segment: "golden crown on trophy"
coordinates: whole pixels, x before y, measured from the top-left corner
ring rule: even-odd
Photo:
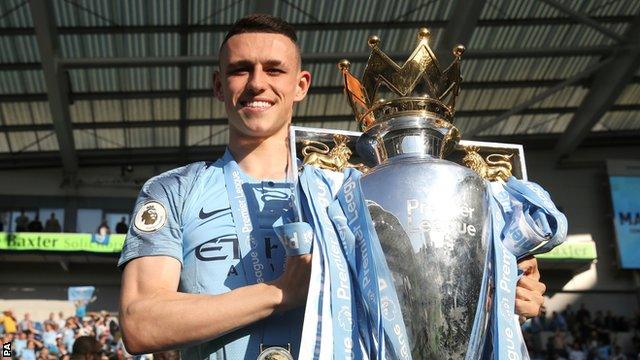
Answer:
[[[431,114],[452,124],[455,108],[455,100],[458,94],[461,80],[460,69],[460,59],[465,49],[461,44],[453,48],[454,61],[443,72],[429,44],[430,32],[425,28],[421,28],[417,34],[418,45],[405,63],[401,67],[379,48],[380,40],[378,36],[369,36],[368,43],[372,50],[361,81],[349,72],[350,64],[346,59],[341,60],[338,65],[343,75],[345,89],[349,102],[362,129],[366,131],[376,124],[390,117],[396,117],[404,115]],[[384,85],[396,96],[390,100],[377,97],[380,85]]]

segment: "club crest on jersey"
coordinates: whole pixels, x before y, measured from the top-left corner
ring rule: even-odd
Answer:
[[[137,229],[143,232],[152,232],[159,229],[165,225],[167,218],[167,213],[165,207],[160,202],[154,201],[149,201],[142,205],[135,216],[134,225]]]

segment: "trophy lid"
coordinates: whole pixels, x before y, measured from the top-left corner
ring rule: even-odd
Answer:
[[[380,40],[379,36],[370,36],[368,42],[371,52],[361,80],[351,73],[349,60],[344,59],[339,62],[338,66],[343,76],[345,92],[355,116],[363,131],[373,140],[368,143],[375,148],[371,151],[377,153],[379,162],[398,155],[416,154],[434,156],[442,158],[460,139],[460,134],[453,124],[456,97],[458,96],[461,79],[460,70],[460,60],[465,48],[461,44],[453,48],[454,61],[443,71],[434,53],[429,45],[430,33],[426,28],[421,28],[417,35],[418,45],[401,67],[379,48]],[[379,95],[382,85],[390,91],[391,98],[383,99]]]
[[[400,116],[427,114],[452,123],[455,110],[455,101],[458,94],[461,80],[460,71],[460,60],[465,48],[458,44],[453,50],[454,60],[446,69],[442,70],[434,53],[429,45],[430,33],[426,28],[421,28],[417,33],[418,45],[402,66],[399,65],[385,54],[379,47],[381,41],[379,37],[374,35],[369,37],[368,42],[371,52],[361,80],[350,72],[350,62],[344,58],[338,65],[344,78],[344,85],[347,97],[357,120],[364,131],[387,119]],[[377,95],[382,85],[392,93],[392,98],[384,99]]]

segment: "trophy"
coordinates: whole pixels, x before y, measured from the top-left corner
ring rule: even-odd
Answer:
[[[429,31],[423,28],[418,32],[418,46],[401,67],[379,49],[380,39],[374,35],[367,41],[372,50],[361,80],[350,73],[348,60],[340,60],[339,67],[344,78],[345,91],[356,118],[363,131],[355,146],[362,163],[352,164],[347,161],[351,155],[346,136],[338,134],[323,141],[303,140],[305,163],[339,171],[347,167],[356,167],[364,173],[360,180],[366,203],[392,277],[409,341],[412,359],[477,359],[482,357],[491,310],[490,277],[489,244],[489,198],[484,179],[505,179],[512,174],[512,154],[494,154],[485,159],[475,146],[464,147],[460,160],[470,167],[466,167],[443,158],[459,147],[460,132],[452,123],[460,84],[460,60],[465,48],[459,45],[453,49],[454,62],[442,71],[429,44]],[[387,309],[383,299],[383,316],[393,316],[398,313]],[[386,90],[387,99],[382,99],[383,85]],[[334,142],[332,150],[325,143]]]
[[[293,178],[301,180],[306,216],[314,226],[314,262],[303,333],[304,359],[316,358],[320,354],[338,359],[360,357],[359,352],[375,359],[466,359],[527,357],[514,308],[518,258],[551,250],[566,239],[567,222],[543,188],[526,180],[523,150],[521,145],[466,141],[460,140],[460,133],[453,123],[455,104],[461,82],[460,59],[465,49],[460,44],[453,49],[454,62],[443,71],[429,45],[429,31],[423,28],[418,33],[418,46],[401,67],[379,49],[380,38],[371,36],[368,43],[372,50],[361,80],[351,74],[349,60],[341,60],[338,65],[344,79],[345,92],[362,132],[291,127],[290,134],[292,160],[302,154],[304,165],[299,177],[295,166]]]
[[[454,61],[445,71],[441,69],[429,44],[429,31],[423,27],[418,34],[418,46],[401,67],[379,49],[379,37],[371,36],[368,41],[372,51],[361,81],[350,73],[348,60],[341,61],[339,66],[343,75],[346,93],[355,115],[364,133],[359,140],[359,152],[371,154],[375,164],[361,179],[362,187],[375,228],[393,277],[409,339],[413,359],[476,359],[482,356],[490,310],[488,291],[480,298],[482,287],[487,288],[490,277],[483,277],[488,255],[488,196],[483,178],[471,169],[443,159],[453,149],[460,138],[460,133],[452,123],[460,84],[460,59],[465,49],[460,44],[453,49]],[[377,96],[384,85],[394,97],[386,100]],[[497,176],[510,176],[510,167],[505,166]]]

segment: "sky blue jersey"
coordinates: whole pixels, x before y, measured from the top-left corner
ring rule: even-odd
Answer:
[[[227,160],[222,158],[212,163],[199,162],[166,172],[147,181],[141,191],[136,203],[132,224],[127,235],[118,265],[122,266],[132,259],[145,256],[171,256],[182,263],[179,288],[181,292],[205,294],[220,294],[248,285],[242,258],[250,255],[241,252],[249,246],[238,238],[224,181],[223,168]],[[256,359],[259,353],[260,344],[285,346],[290,343],[294,357],[297,358],[304,313],[302,309],[272,316],[264,320],[216,339],[181,350],[184,359]],[[289,207],[290,185],[281,181],[258,181],[242,173],[244,193],[257,224],[253,223],[252,237],[257,241],[256,249],[264,255],[263,281],[267,282],[278,278],[284,270],[285,252],[273,229],[273,225]],[[197,309],[184,309],[184,311],[200,311]]]

